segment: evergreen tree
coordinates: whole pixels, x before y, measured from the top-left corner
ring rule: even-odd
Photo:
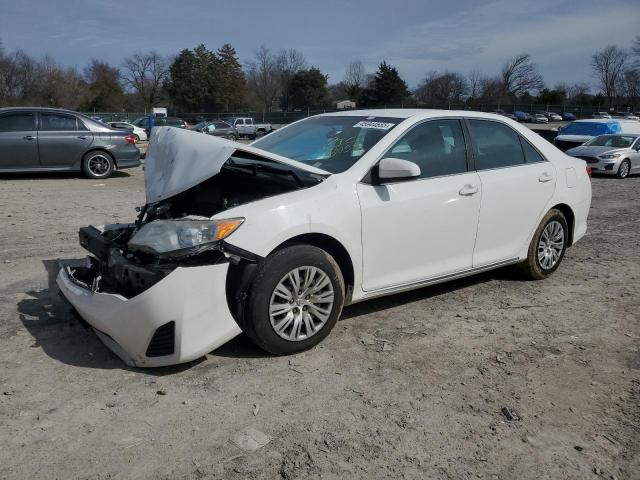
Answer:
[[[410,95],[407,85],[404,80],[400,77],[396,68],[383,61],[369,86],[362,91],[358,100],[359,105],[364,106],[400,106]]]
[[[318,69],[314,67],[306,70],[302,70],[294,74],[289,81],[289,96],[291,105],[295,108],[315,108],[325,106],[329,103],[329,92],[327,88],[327,77]]]
[[[224,44],[217,52],[220,64],[220,76],[221,98],[224,111],[230,112],[241,109],[244,105],[244,101],[246,82],[245,77],[240,64],[238,60],[236,50],[229,44]]]

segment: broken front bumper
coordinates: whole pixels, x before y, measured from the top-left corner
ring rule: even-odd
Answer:
[[[241,332],[229,309],[225,289],[229,264],[222,263],[214,265],[179,267],[149,288],[129,299],[118,294],[95,291],[82,282],[75,279],[71,268],[63,267],[58,274],[57,283],[62,293],[77,311],[94,329],[101,340],[128,365],[139,367],[155,367],[187,362],[198,358],[229,341]]]

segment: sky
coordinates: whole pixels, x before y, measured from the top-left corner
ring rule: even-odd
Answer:
[[[477,70],[489,75],[498,73],[506,59],[523,52],[530,53],[550,88],[557,83],[591,82],[590,57],[597,50],[611,43],[628,49],[634,36],[640,33],[640,0],[385,0],[134,0],[0,0],[0,35],[6,52],[19,48],[34,56],[50,55],[63,65],[83,68],[93,57],[118,65],[133,52],[155,50],[166,55],[174,55],[184,48],[192,48],[201,43],[213,50],[228,42],[234,46],[243,65],[250,60],[256,48],[263,44],[274,51],[292,47],[302,51],[309,63],[329,75],[329,84],[342,80],[348,62],[361,59],[369,72],[374,72],[382,59],[395,66],[412,89],[431,71],[458,71],[462,73]]]

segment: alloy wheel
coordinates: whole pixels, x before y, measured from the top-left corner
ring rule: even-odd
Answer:
[[[283,277],[276,286],[271,296],[269,307],[269,314],[271,326],[280,337],[290,341],[301,341],[309,338],[319,332],[329,319],[333,308],[334,298],[334,292],[332,282],[326,273],[317,267],[309,266],[301,266],[292,270]]]
[[[110,167],[110,160],[103,155],[99,154],[96,154],[89,159],[88,164],[88,168],[91,173],[98,177],[106,175],[109,171]]]
[[[548,223],[541,234],[538,246],[538,261],[541,267],[545,270],[550,270],[557,264],[561,257],[564,248],[565,240],[565,232],[562,224],[558,221],[555,220]]]

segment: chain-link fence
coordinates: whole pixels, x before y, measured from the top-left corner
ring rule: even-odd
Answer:
[[[401,105],[391,105],[377,108],[422,108],[437,109],[511,113],[520,111],[531,114],[541,112],[554,112],[560,114],[567,112],[572,114],[577,118],[592,118],[595,113],[610,110],[606,107],[601,105],[561,105],[539,104],[479,104],[475,105],[459,104],[452,104],[448,105],[413,106]],[[306,117],[322,113],[342,111],[328,108],[329,109],[304,109],[292,111],[273,111],[269,112],[259,111],[213,112],[190,112],[170,111],[170,116],[175,116],[184,119],[193,124],[203,120],[224,119],[239,117],[251,117],[258,123],[269,123],[273,125],[284,125]],[[140,112],[84,112],[91,117],[98,117],[107,122],[120,120],[130,122],[147,114]],[[628,111],[628,108],[620,108],[619,111]]]

